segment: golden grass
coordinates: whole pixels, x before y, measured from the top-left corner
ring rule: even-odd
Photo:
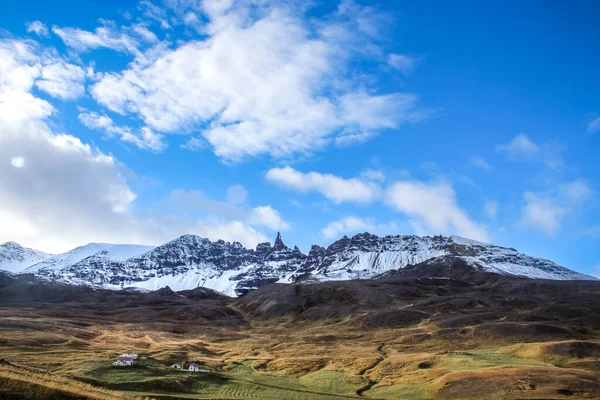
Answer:
[[[189,333],[176,334],[158,324],[124,324],[102,319],[74,321],[64,317],[40,317],[33,311],[0,308],[0,349],[3,357],[12,363],[38,367],[53,372],[49,374],[4,366],[0,368],[0,381],[19,390],[32,386],[41,394],[57,390],[76,395],[84,394],[96,399],[117,399],[130,397],[79,382],[70,377],[83,377],[91,371],[106,366],[123,352],[136,352],[164,366],[187,360],[199,360],[211,370],[227,373],[239,363],[249,362],[255,374],[282,378],[293,377],[321,387],[329,387],[326,378],[338,376],[328,371],[345,373],[352,382],[371,381],[373,386],[362,395],[368,397],[392,398],[396,395],[418,398],[436,395],[441,398],[468,398],[469,386],[460,382],[468,382],[483,395],[523,398],[561,398],[557,391],[564,387],[577,387],[580,379],[587,391],[600,395],[599,373],[580,371],[575,362],[599,360],[596,358],[569,360],[563,366],[576,368],[572,370],[559,369],[547,351],[548,347],[561,342],[521,343],[465,335],[459,339],[436,336],[437,327],[424,322],[411,328],[368,330],[350,327],[342,323],[326,325],[321,322],[305,323],[300,327],[278,321],[257,323],[245,328],[198,327]]]
[[[25,392],[33,398],[52,398],[60,396],[64,397],[68,396],[101,400],[116,400],[140,398],[128,396],[118,393],[105,390],[58,375],[54,374],[38,372],[27,368],[22,368],[6,365],[0,365],[0,386],[4,391]]]

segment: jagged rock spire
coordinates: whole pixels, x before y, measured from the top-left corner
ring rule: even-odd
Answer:
[[[278,250],[284,249],[286,247],[283,241],[282,240],[280,232],[277,232],[277,236],[274,244],[273,249]]]

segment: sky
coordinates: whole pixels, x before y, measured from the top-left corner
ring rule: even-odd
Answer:
[[[328,245],[342,236],[367,231],[376,234],[455,235],[511,247],[585,273],[600,275],[600,169],[597,162],[600,136],[600,2],[561,3],[502,1],[485,2],[323,1],[228,0],[54,1],[23,0],[5,4],[0,15],[0,242],[11,241],[54,254],[91,242],[130,243],[158,245],[187,233],[255,246],[281,232],[285,242],[307,252],[312,244]]]

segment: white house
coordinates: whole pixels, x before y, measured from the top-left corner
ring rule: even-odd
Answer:
[[[188,370],[194,372],[199,372],[200,370],[200,366],[197,364],[195,363],[191,363],[188,369]]]
[[[171,364],[171,368],[176,369],[181,369],[181,365],[179,364],[173,364],[172,366]]]
[[[134,360],[133,358],[129,357],[119,356],[116,362],[113,363],[114,366],[130,366],[133,364]]]

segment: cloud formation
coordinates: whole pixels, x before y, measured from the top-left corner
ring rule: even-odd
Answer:
[[[522,133],[514,137],[510,142],[496,146],[496,152],[503,153],[511,160],[519,161],[540,162],[550,169],[559,170],[565,165],[560,154],[562,147],[555,143],[547,143],[539,144],[535,142],[526,135]]]
[[[592,134],[596,133],[600,131],[600,117],[597,117],[588,123],[587,128],[587,132],[591,134]]]
[[[472,155],[471,160],[472,165],[476,167],[484,170],[488,172],[492,170],[492,168],[488,162],[483,157],[479,156],[473,156]]]
[[[90,129],[103,131],[109,137],[118,136],[123,142],[130,143],[141,149],[159,152],[166,148],[166,144],[163,139],[163,135],[153,132],[149,127],[142,127],[138,132],[134,132],[130,127],[116,125],[111,118],[104,114],[82,110],[77,117],[84,125]]]
[[[370,180],[363,177],[346,179],[334,175],[315,172],[304,173],[288,167],[270,169],[266,175],[267,179],[280,185],[301,192],[318,192],[336,204],[345,202],[363,204],[380,201],[397,211],[409,217],[411,223],[418,234],[443,234],[450,235],[455,234],[482,241],[489,240],[486,227],[472,220],[467,213],[457,205],[455,192],[450,184],[442,182],[429,183],[416,180],[396,181],[384,189],[377,180]],[[352,219],[335,222],[326,228],[326,232],[331,233],[368,225],[364,220]],[[370,227],[377,227],[374,223]]]
[[[535,157],[540,151],[540,147],[534,142],[525,134],[521,133],[515,137],[510,141],[508,143],[497,146],[496,151],[501,152],[513,157],[523,157],[527,159],[531,159]]]
[[[459,207],[456,202],[456,195],[452,187],[445,183],[427,183],[416,181],[400,181],[391,185],[386,192],[385,202],[396,210],[405,214],[409,217],[417,233],[458,235],[477,240],[488,241],[488,235],[485,227],[475,222],[468,216],[467,212]]]
[[[41,22],[36,20],[36,21],[26,23],[26,31],[29,33],[35,33],[37,36],[42,37],[47,37],[48,35],[48,30],[46,26],[46,25]]]
[[[354,178],[346,179],[330,174],[323,174],[316,172],[305,173],[298,171],[291,167],[287,166],[282,168],[274,168],[268,171],[266,175],[267,179],[281,186],[296,190],[302,192],[316,191],[337,204],[345,202],[361,203],[364,204],[374,202],[380,195],[381,190],[378,185],[370,181]]]
[[[267,239],[256,227],[265,227],[269,229],[287,229],[290,225],[269,205],[252,208],[236,208],[232,216],[213,217],[183,218],[172,212],[135,210],[134,203],[137,196],[130,187],[123,172],[125,167],[112,156],[70,134],[54,132],[46,120],[58,113],[53,105],[34,94],[33,89],[37,88],[59,98],[72,98],[78,94],[83,82],[79,67],[69,64],[54,53],[41,48],[34,42],[2,39],[0,45],[0,165],[4,165],[0,188],[0,242],[17,241],[27,246],[50,252],[61,252],[89,242],[108,242],[150,244],[159,244],[185,233],[199,234],[212,239],[237,240],[250,247]],[[158,147],[149,130],[135,136],[125,128],[116,126],[108,116],[83,111],[79,118],[90,127],[103,130],[108,134],[118,134],[123,139],[139,146]],[[207,200],[206,204],[212,205],[220,203]]]
[[[203,139],[209,143],[218,157],[228,162],[236,162],[250,156],[268,155],[277,158],[313,153],[333,142],[347,144],[368,139],[387,129],[396,129],[405,123],[418,122],[433,114],[419,107],[417,95],[409,93],[378,93],[376,89],[365,87],[348,69],[348,64],[369,49],[376,47],[376,12],[345,3],[335,13],[321,20],[304,19],[303,8],[292,3],[266,2],[252,3],[250,12],[247,3],[217,3],[204,1],[196,12],[204,14],[208,21],[201,29],[205,39],[189,41],[172,50],[163,49],[148,65],[133,64],[122,73],[107,73],[92,87],[91,94],[100,104],[117,113],[139,117],[153,130],[164,133],[199,131]],[[69,46],[82,51],[101,46],[135,54],[137,43],[130,35],[105,26],[90,32],[69,28],[54,28]]]
[[[546,233],[552,235],[557,233],[561,230],[564,218],[569,215],[576,214],[581,211],[582,205],[594,196],[594,192],[587,182],[581,179],[577,179],[572,181],[557,185],[552,189],[544,193],[536,193],[529,191],[524,193],[525,204],[522,210],[522,214],[520,222],[522,226],[532,228],[540,229]]]
[[[327,239],[336,239],[343,235],[348,235],[361,232],[368,232],[378,234],[388,234],[397,233],[398,226],[392,222],[384,224],[377,224],[372,218],[365,219],[358,217],[350,216],[337,221],[333,221],[321,230],[322,235]]]
[[[539,228],[550,234],[555,234],[561,227],[560,221],[565,214],[566,209],[556,204],[549,198],[542,198],[531,192],[525,192],[524,197],[526,203],[523,209],[523,214],[520,222],[525,226]]]
[[[409,75],[413,73],[416,68],[420,63],[422,59],[417,57],[413,57],[403,54],[390,54],[388,57],[388,63],[393,67],[405,75]]]

